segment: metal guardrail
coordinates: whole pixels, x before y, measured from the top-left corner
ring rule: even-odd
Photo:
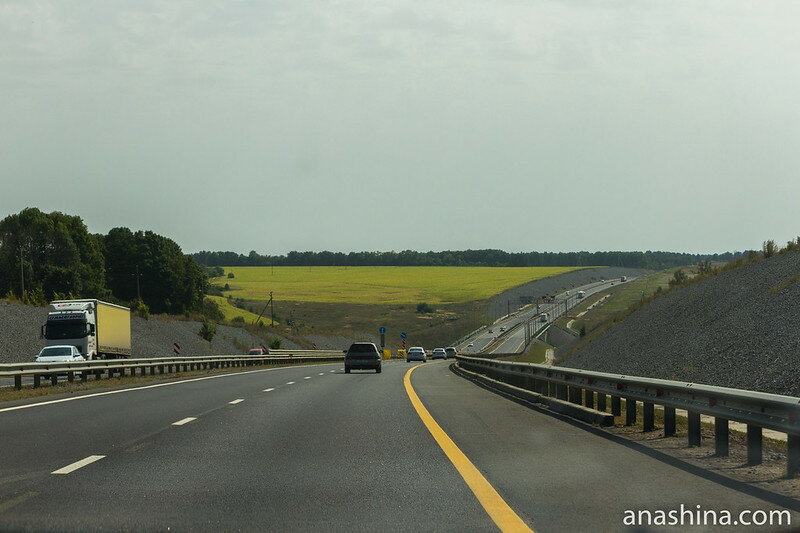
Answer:
[[[790,477],[800,473],[800,398],[787,396],[707,385],[589,371],[529,363],[520,363],[457,355],[459,367],[535,393],[605,412],[610,399],[611,414],[619,417],[622,413],[622,400],[625,404],[626,425],[634,425],[637,421],[637,402],[643,403],[643,430],[647,432],[655,429],[655,405],[663,406],[664,436],[674,436],[676,429],[676,409],[686,410],[688,414],[688,444],[693,447],[701,444],[701,414],[714,416],[715,450],[718,456],[729,456],[729,421],[739,422],[747,425],[748,464],[761,464],[763,455],[762,428],[770,429],[787,434],[787,472]]]
[[[126,375],[135,376],[138,369],[141,376],[176,372],[206,369],[305,362],[331,362],[343,360],[344,354],[337,350],[272,350],[270,354],[257,356],[243,355],[208,356],[185,356],[158,358],[116,359],[52,363],[42,362],[33,362],[0,364],[0,377],[13,377],[17,391],[22,388],[22,377],[33,377],[33,388],[40,387],[42,377],[49,378],[53,385],[57,383],[59,375],[66,375],[69,382],[73,382],[77,376],[84,382],[92,375],[99,380],[106,373],[109,379],[115,376],[122,377]]]

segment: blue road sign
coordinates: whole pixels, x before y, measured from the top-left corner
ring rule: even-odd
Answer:
[[[379,333],[381,334],[385,334],[387,330],[386,327],[382,326],[379,329]]]
[[[402,339],[406,339],[407,338],[407,334],[405,332],[401,332],[400,336]]]

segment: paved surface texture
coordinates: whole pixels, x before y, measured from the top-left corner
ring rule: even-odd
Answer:
[[[208,379],[200,379],[23,408],[21,403],[0,405],[0,430],[3,452],[0,456],[0,530],[205,530],[446,531],[493,531],[497,528],[414,411],[403,386],[403,377],[412,364],[386,361],[382,374],[354,372],[345,376],[339,364],[250,371]],[[742,491],[743,486],[733,483],[727,485],[675,466],[593,429],[510,401],[452,373],[449,360],[425,365],[413,373],[411,383],[432,416],[518,515],[536,531],[623,530],[622,513],[625,509],[662,509],[683,504],[722,509],[772,509],[781,507]]]

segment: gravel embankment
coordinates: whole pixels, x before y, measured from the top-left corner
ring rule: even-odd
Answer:
[[[650,271],[639,269],[616,267],[600,267],[572,271],[556,276],[533,281],[507,290],[493,297],[489,306],[488,315],[495,319],[507,314],[509,300],[512,311],[519,305],[521,296],[537,298],[542,296],[561,292],[577,286],[585,285],[603,279],[611,279],[623,276],[639,276]]]
[[[241,328],[225,326],[218,326],[216,335],[211,343],[200,338],[198,334],[201,324],[194,321],[166,320],[159,318],[144,319],[132,317],[132,349],[134,357],[174,356],[172,344],[176,343],[181,345],[181,355],[210,355],[243,353],[245,348],[266,344],[264,340]],[[32,361],[44,344],[40,337],[40,328],[46,319],[47,309],[0,301],[0,324],[4,324],[0,331],[0,363]],[[296,343],[282,337],[282,348],[300,348]]]
[[[624,321],[596,339],[563,362],[563,366],[616,373],[685,381],[800,396],[800,280],[775,292],[775,289],[800,274],[800,253],[796,252],[756,262],[668,293],[628,316]]]

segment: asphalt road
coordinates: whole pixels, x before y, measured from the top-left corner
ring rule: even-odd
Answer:
[[[612,286],[620,283],[619,278],[602,282],[595,282],[574,288],[555,296],[555,304],[542,304],[539,308],[534,304],[500,320],[478,332],[458,345],[459,352],[467,355],[483,352],[494,340],[502,335],[501,342],[491,350],[491,353],[516,353],[522,349],[525,339],[525,332],[524,327],[515,327],[541,313],[551,313],[554,308],[563,307],[564,300],[575,296],[577,292],[583,290],[587,297],[598,292],[604,291]],[[572,298],[569,302],[571,307],[580,304],[583,300]],[[507,332],[503,335],[501,328],[505,328]],[[636,278],[628,278],[628,283]],[[467,346],[471,342],[473,346]]]
[[[119,393],[66,396],[53,404],[51,396],[31,408],[22,403],[0,405],[0,530],[204,530],[447,531],[494,531],[497,527],[422,422],[403,388],[403,377],[412,364],[387,361],[382,374],[358,371],[345,376],[339,364],[270,369],[138,388]],[[693,472],[681,469],[581,424],[567,421],[505,399],[457,376],[445,361],[425,364],[413,373],[411,383],[432,416],[518,515],[536,531],[621,530],[624,509],[668,509],[681,503],[719,509],[775,509],[776,505]],[[83,466],[63,474],[52,473],[81,461]]]

